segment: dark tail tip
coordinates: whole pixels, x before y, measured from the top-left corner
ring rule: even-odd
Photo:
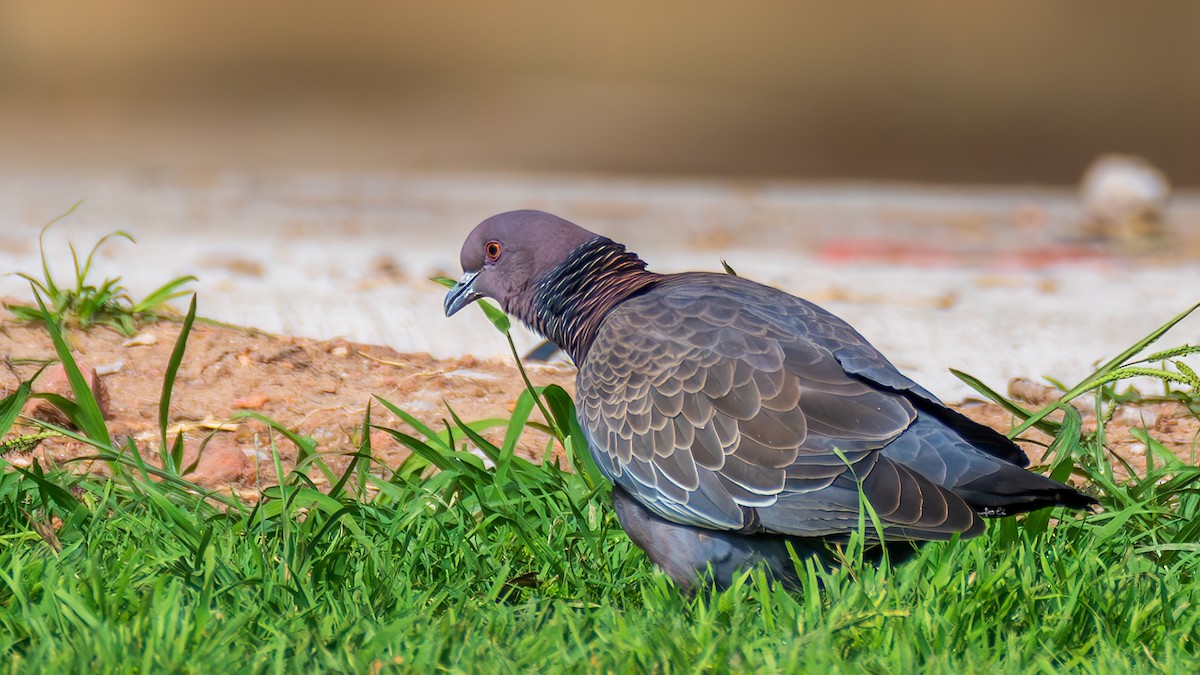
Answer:
[[[991,484],[984,485],[982,479],[954,490],[985,517],[1003,517],[1058,506],[1079,510],[1091,511],[1099,503],[1096,499],[1069,486],[1040,475],[1015,468],[1013,472],[1007,472],[998,481],[993,475]]]
[[[1057,505],[1079,510],[1086,510],[1090,512],[1099,504],[1098,500],[1089,495],[1078,491],[1072,488],[1068,487],[1059,492]]]

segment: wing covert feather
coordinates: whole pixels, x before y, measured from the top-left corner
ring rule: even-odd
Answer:
[[[860,490],[894,531],[917,538],[942,538],[978,527],[971,508],[954,495],[878,452],[912,425],[918,414],[904,394],[847,372],[823,336],[814,337],[808,305],[781,292],[731,277],[687,274],[622,303],[606,317],[580,369],[578,379],[579,416],[601,470],[652,511],[670,521],[712,529],[755,529],[786,534],[842,535],[857,526]]]

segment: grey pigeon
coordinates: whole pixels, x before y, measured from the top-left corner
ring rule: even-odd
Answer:
[[[1004,516],[1052,506],[1086,508],[1096,501],[1070,487],[1024,469],[1029,459],[1009,438],[958,413],[904,375],[847,323],[808,301],[740,277],[711,273],[656,274],[622,245],[548,213],[527,210],[499,214],[480,223],[468,237],[461,251],[462,277],[444,299],[447,317],[484,296],[566,351],[577,366],[577,414],[598,467],[614,485],[614,505],[624,531],[683,588],[691,591],[706,577],[720,589],[750,564],[764,564],[769,573],[791,587],[799,583],[790,551],[830,561],[832,549],[859,528],[861,503],[868,502],[884,528],[882,542],[868,524],[866,534],[879,555],[885,547],[894,560],[913,550],[914,542],[976,536],[984,531],[983,517]]]

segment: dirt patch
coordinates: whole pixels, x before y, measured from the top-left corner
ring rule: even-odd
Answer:
[[[173,392],[169,418],[170,428],[184,432],[186,464],[192,463],[202,442],[211,435],[191,479],[206,487],[250,492],[273,481],[270,428],[261,421],[236,417],[242,410],[258,413],[317,441],[319,450],[331,466],[340,470],[357,449],[367,404],[379,395],[435,429],[444,429],[448,404],[465,422],[508,416],[524,386],[512,362],[474,359],[438,360],[424,354],[401,354],[389,348],[357,344],[342,340],[321,341],[277,336],[258,331],[197,324],[192,331]],[[159,444],[158,408],[164,376],[181,325],[169,321],[149,325],[133,340],[105,328],[68,333],[76,361],[101,373],[108,426],[114,437],[132,437],[151,462]],[[56,356],[51,342],[42,326],[0,320],[0,391],[9,392]],[[62,464],[90,454],[89,448],[65,438],[48,438],[31,450],[8,451],[3,458],[21,467],[37,459],[46,464]],[[560,384],[573,392],[574,369],[565,365],[531,365],[526,368],[534,385]],[[373,430],[371,437],[376,458],[394,468],[409,452],[383,431]],[[550,441],[550,436],[530,429],[516,450],[527,457],[542,457]],[[413,434],[413,430],[376,402],[372,407],[372,423]],[[274,440],[287,467],[295,463],[296,449],[277,434]],[[35,385],[35,391],[56,388],[50,368]],[[482,433],[496,444],[504,439],[502,427]]]
[[[507,417],[524,386],[514,365],[508,361],[465,358],[445,360],[340,340],[321,341],[272,335],[259,331],[198,324],[190,337],[172,398],[168,423],[185,436],[185,464],[191,464],[204,440],[209,439],[190,478],[201,485],[253,497],[259,488],[275,481],[271,455],[272,434],[264,422],[236,417],[240,411],[256,412],[317,441],[320,452],[335,470],[343,469],[361,439],[364,410],[376,395],[388,400],[435,429],[444,428],[448,404],[466,421]],[[70,331],[69,337],[77,362],[96,371],[105,395],[107,422],[114,437],[132,437],[151,461],[159,444],[158,405],[165,371],[181,325],[162,322],[148,326],[133,340],[111,330]],[[1146,446],[1129,432],[1141,426],[1183,460],[1194,464],[1200,428],[1198,418],[1179,402],[1163,401],[1121,406],[1107,427],[1109,448],[1139,470],[1145,466]],[[0,319],[0,390],[6,394],[56,356],[43,327]],[[34,448],[9,450],[3,458],[16,465],[68,463],[91,454],[87,446],[62,438],[47,438]],[[955,407],[976,420],[1003,431],[1013,427],[1013,418],[995,405],[970,400]],[[573,392],[574,369],[567,365],[531,365],[526,368],[535,385],[558,384]],[[386,465],[395,467],[409,452],[383,431],[370,432],[376,457]],[[522,455],[539,459],[551,445],[549,436],[531,429],[517,448]],[[372,406],[374,423],[412,433],[412,429],[378,404]],[[1030,431],[1025,448],[1036,462],[1049,438]],[[276,434],[274,440],[287,467],[295,463],[296,449]],[[55,387],[49,369],[35,390]],[[502,427],[483,433],[494,442],[502,441]],[[1026,388],[1012,393],[1035,399],[1040,392]],[[83,462],[74,465],[103,471],[105,467]],[[1087,415],[1084,422],[1094,429],[1095,417]]]

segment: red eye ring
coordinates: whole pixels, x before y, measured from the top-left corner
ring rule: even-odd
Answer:
[[[485,255],[488,261],[493,262],[498,260],[502,252],[502,245],[497,241],[489,241],[484,248]]]

